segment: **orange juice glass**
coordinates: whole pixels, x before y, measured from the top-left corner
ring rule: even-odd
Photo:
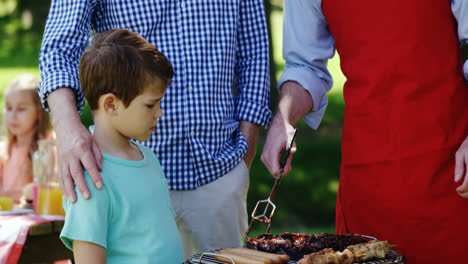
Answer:
[[[33,155],[33,164],[34,178],[37,185],[36,214],[41,215],[65,215],[64,211],[62,207],[62,192],[56,180],[57,169],[56,166],[56,157],[55,142],[51,140],[38,140],[38,150]]]
[[[13,210],[12,209],[13,203],[13,199],[10,197],[0,197],[0,210],[7,211]]]
[[[60,187],[51,185],[47,186],[39,186],[38,193],[36,209],[36,214],[43,215],[65,215],[62,205],[62,192]]]

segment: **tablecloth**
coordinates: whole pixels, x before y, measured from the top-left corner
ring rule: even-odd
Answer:
[[[38,224],[56,221],[60,220],[64,220],[64,216],[41,216],[33,214],[29,214],[25,215],[18,215],[0,216],[0,264],[13,264],[17,263],[19,259],[30,228],[32,226]]]

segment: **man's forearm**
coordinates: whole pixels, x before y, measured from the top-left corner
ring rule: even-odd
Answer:
[[[279,100],[278,109],[275,118],[281,117],[288,123],[293,126],[300,120],[312,109],[314,104],[311,96],[301,85],[296,82],[289,81],[284,83],[281,87],[280,102]]]
[[[294,127],[298,121],[304,117],[313,107],[313,100],[309,93],[300,85],[296,82],[288,81],[282,84],[281,89],[280,101],[278,105],[278,109],[269,128],[262,154],[261,159],[271,174],[276,177],[280,171],[280,164],[281,152],[287,148],[289,141],[293,135]],[[291,169],[291,159],[288,159],[283,171],[282,176],[285,176]],[[296,150],[294,144],[289,156],[292,156]]]
[[[54,91],[48,95],[47,101],[51,112],[51,118],[53,126],[57,129],[61,124],[62,120],[73,121],[81,122],[80,117],[77,111],[76,104],[75,96],[73,91],[69,88],[59,88]]]

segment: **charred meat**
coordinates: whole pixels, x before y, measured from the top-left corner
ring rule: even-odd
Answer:
[[[355,262],[363,261],[371,259],[380,259],[384,258],[389,253],[391,245],[386,241],[373,240],[366,243],[357,244],[348,246],[344,251],[335,251],[330,248],[325,249],[318,252],[306,255],[296,263],[300,264],[351,264]]]
[[[248,248],[255,249],[261,251],[280,254],[288,254],[292,260],[299,260],[305,255],[317,252],[327,248],[331,248],[335,251],[344,251],[348,246],[367,242],[366,239],[351,236],[332,234],[318,234],[314,235],[304,234],[299,234],[286,232],[277,235],[267,234],[263,234],[255,238],[248,238],[246,244]]]

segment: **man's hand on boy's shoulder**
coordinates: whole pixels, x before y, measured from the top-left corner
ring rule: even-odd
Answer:
[[[78,127],[69,133],[65,133],[65,138],[61,140],[61,136],[57,132],[57,146],[59,158],[59,178],[66,197],[73,202],[77,201],[73,183],[74,182],[85,199],[89,199],[90,195],[89,189],[83,176],[83,166],[89,174],[97,189],[102,189],[102,180],[99,171],[100,164],[97,163],[97,156],[101,155],[100,151],[98,147],[91,136],[84,127]]]
[[[90,195],[89,189],[83,176],[83,167],[87,170],[93,182],[97,189],[102,189],[102,180],[99,173],[103,159],[102,154],[99,148],[89,132],[83,125],[76,110],[75,96],[72,90],[67,88],[60,88],[51,93],[48,97],[48,103],[52,113],[52,122],[54,126],[57,138],[56,142],[58,158],[59,177],[59,181],[65,197],[72,202],[76,202],[76,195],[73,182],[75,183],[85,199],[89,199]]]

